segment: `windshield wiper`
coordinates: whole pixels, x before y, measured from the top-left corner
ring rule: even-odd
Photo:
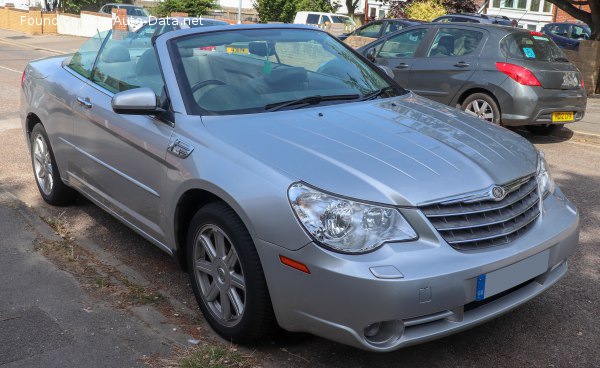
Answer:
[[[376,90],[367,94],[366,94],[359,99],[359,101],[371,100],[381,96],[382,95],[390,91],[394,91],[394,87],[392,86],[388,86],[377,90]]]
[[[567,58],[563,57],[556,57],[549,59],[554,62],[569,62],[569,60]]]
[[[294,100],[275,103],[269,104],[265,106],[265,110],[270,112],[279,110],[283,108],[296,105],[301,105],[296,108],[303,107],[309,105],[317,105],[323,101],[346,100],[354,100],[360,97],[355,94],[353,95],[335,95],[325,96],[317,95],[309,96]]]

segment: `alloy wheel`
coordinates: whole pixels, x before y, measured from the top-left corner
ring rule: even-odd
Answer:
[[[34,141],[33,148],[34,168],[36,180],[44,194],[51,195],[54,184],[54,175],[52,165],[52,161],[47,143],[41,134],[39,134]]]
[[[473,115],[485,120],[489,122],[494,122],[495,119],[493,110],[491,106],[487,101],[480,99],[476,99],[469,103],[466,107],[465,112]]]
[[[244,275],[238,255],[231,241],[225,232],[214,224],[206,224],[198,232],[194,242],[193,263],[195,276],[201,289],[202,297],[210,312],[221,325],[228,327],[236,326],[243,317],[246,301],[246,287]]]

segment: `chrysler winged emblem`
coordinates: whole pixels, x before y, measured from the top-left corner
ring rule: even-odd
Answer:
[[[492,199],[498,201],[502,200],[505,197],[506,193],[505,189],[503,187],[499,186],[495,186],[491,189],[490,194],[491,194],[490,199]]]
[[[577,79],[577,74],[574,72],[568,72],[563,75],[563,82],[561,86],[562,87],[566,88],[570,88],[577,87],[579,84],[578,77]]]

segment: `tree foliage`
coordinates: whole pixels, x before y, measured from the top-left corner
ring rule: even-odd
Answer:
[[[296,13],[296,0],[253,0],[253,6],[257,11],[259,19],[262,23],[271,22],[285,22],[287,23],[292,22]]]
[[[331,2],[328,0],[298,0],[296,4],[296,11],[307,11],[328,12],[333,12],[333,8]]]
[[[406,14],[408,9],[417,3],[426,3],[437,2],[443,8],[445,13],[457,13],[474,12],[478,9],[473,0],[442,0],[438,1],[430,0],[417,0],[395,1],[389,1],[390,5],[390,10],[388,14],[389,17],[410,17]],[[422,18],[424,20],[430,20],[434,18],[428,19]],[[424,6],[418,5],[419,9]],[[439,9],[440,7],[436,5],[435,8]],[[420,17],[415,19],[421,19]]]
[[[218,8],[218,6],[214,0],[165,0],[159,4],[156,9],[156,13],[162,16],[169,16],[172,12],[186,13],[192,16],[197,16],[209,14],[211,10]]]
[[[552,3],[557,7],[573,17],[589,25],[591,29],[591,39],[593,40],[600,41],[600,0],[546,0]],[[586,5],[589,5],[589,11],[582,7]]]
[[[407,18],[423,20],[430,21],[434,19],[447,13],[443,5],[437,0],[428,0],[424,1],[420,1],[414,2],[405,8],[405,14]]]

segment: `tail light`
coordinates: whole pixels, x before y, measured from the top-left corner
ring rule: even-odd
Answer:
[[[516,65],[508,63],[500,62],[496,62],[497,69],[510,77],[517,82],[523,85],[530,86],[542,86],[537,78],[529,69]]]
[[[23,89],[26,79],[26,68],[23,72],[21,80],[21,86]]]
[[[584,89],[585,89],[584,79],[582,77],[580,78],[581,82],[581,88]]]
[[[531,30],[530,35],[535,36],[544,36],[544,34],[542,32],[532,31]]]
[[[200,47],[197,49],[204,51],[212,51],[210,52],[216,51],[216,47],[214,46],[202,46],[204,47]]]

